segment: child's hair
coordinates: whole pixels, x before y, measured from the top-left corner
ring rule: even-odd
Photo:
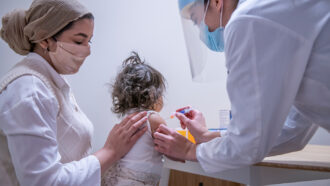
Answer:
[[[137,111],[153,109],[155,104],[163,94],[165,90],[165,80],[162,74],[158,71],[149,65],[142,61],[137,53],[133,51],[131,56],[130,56],[123,62],[121,70],[117,76],[113,85],[112,86],[112,97],[113,105],[112,110],[113,112],[122,116],[126,114],[133,109]]]

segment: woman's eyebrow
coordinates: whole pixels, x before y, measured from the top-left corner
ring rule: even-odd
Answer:
[[[89,37],[85,34],[83,33],[78,33],[74,35],[77,36],[81,36],[87,38]]]

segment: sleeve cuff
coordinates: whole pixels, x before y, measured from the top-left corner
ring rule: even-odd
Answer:
[[[90,172],[94,172],[94,174],[90,177],[92,181],[90,182],[92,183],[96,183],[94,184],[98,186],[101,185],[101,166],[99,161],[96,156],[92,155],[90,155],[86,157],[90,163],[89,162],[90,167],[88,168],[91,170],[95,170]]]

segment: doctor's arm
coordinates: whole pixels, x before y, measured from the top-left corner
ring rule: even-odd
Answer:
[[[289,114],[281,131],[280,135],[277,139],[274,146],[272,148],[268,155],[269,156],[277,155],[291,152],[301,150],[303,149],[315,133],[318,128],[318,125],[314,124],[298,112],[294,106],[291,109]]]
[[[203,169],[208,172],[215,172],[237,168],[259,162],[267,155],[274,146],[280,134],[286,118],[292,106],[302,78],[307,61],[306,51],[301,47],[306,46],[305,40],[286,28],[282,26],[261,18],[241,17],[228,24],[225,33],[226,53],[227,67],[229,71],[227,82],[227,87],[228,93],[232,106],[232,112],[233,116],[226,135],[220,138],[216,138],[206,143],[201,144],[197,146],[196,155]]]

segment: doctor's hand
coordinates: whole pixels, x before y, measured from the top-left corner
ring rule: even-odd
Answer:
[[[136,142],[144,133],[147,129],[147,127],[141,127],[146,122],[147,118],[146,116],[147,112],[141,112],[139,113],[135,113],[128,116],[122,120],[120,124],[116,124],[111,130],[105,143],[103,148],[93,154],[99,159],[101,166],[101,172],[102,174],[112,165],[128,153],[128,152],[133,146]]]
[[[179,113],[179,111],[190,108],[188,105],[187,107],[179,108],[175,114],[175,115],[180,121],[181,126],[184,130],[187,127],[191,134],[194,136],[195,140],[197,139],[195,138],[201,138],[205,132],[206,133],[208,130],[206,124],[205,119],[202,113],[199,111],[195,109],[193,109],[189,112],[185,114],[183,114]]]
[[[185,107],[178,109],[175,115],[180,121],[181,126],[184,130],[187,127],[190,132],[195,139],[196,143],[198,144],[209,141],[214,138],[216,137],[220,137],[220,133],[218,132],[214,132],[208,131],[206,124],[205,119],[203,115],[199,110],[193,109],[189,112],[185,114],[178,113],[180,112],[178,111],[185,109],[190,108],[188,107]]]
[[[196,148],[197,146],[191,142],[186,138],[174,130],[169,128],[162,124],[158,127],[158,128],[154,134],[154,138],[155,148],[157,151],[164,154],[172,159],[179,160],[184,160],[197,161],[196,156]]]

